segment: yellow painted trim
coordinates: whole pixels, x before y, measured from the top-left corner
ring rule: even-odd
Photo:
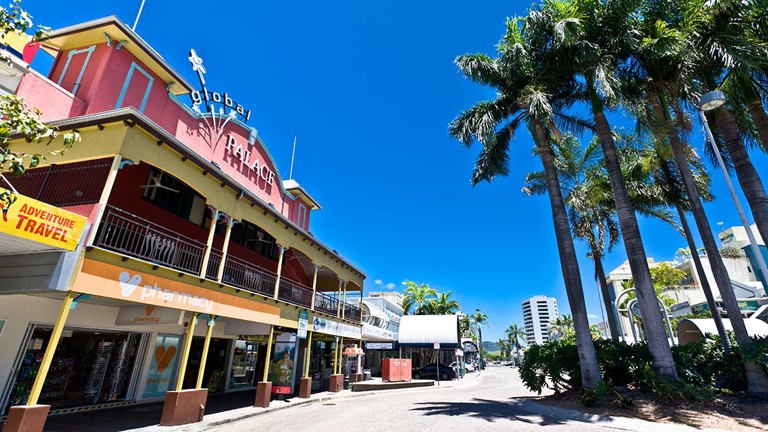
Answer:
[[[313,337],[313,332],[308,332],[307,345],[305,354],[304,359],[304,378],[308,378],[309,374],[309,362],[312,343]]]
[[[268,340],[266,346],[265,364],[263,374],[263,381],[268,381],[269,379],[268,373],[270,364],[272,347],[273,343],[274,335],[274,325],[270,325],[270,330]]]
[[[181,358],[180,366],[177,378],[176,391],[181,391],[183,388],[183,384],[185,375],[193,337],[195,328],[198,320],[198,313],[193,313],[189,324]]]
[[[210,347],[210,343],[211,337],[215,323],[216,317],[207,316],[207,328],[200,362],[196,384],[196,389],[201,389],[204,374],[207,361],[208,353]]]

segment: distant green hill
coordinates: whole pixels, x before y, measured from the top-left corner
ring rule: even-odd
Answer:
[[[500,345],[498,343],[489,341],[483,341],[483,350],[486,352],[493,352],[500,351],[501,349]]]

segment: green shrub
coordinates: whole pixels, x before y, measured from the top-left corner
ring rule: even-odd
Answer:
[[[603,379],[617,386],[625,386],[638,383],[642,379],[644,367],[651,364],[651,355],[645,343],[629,344],[622,342],[616,342],[612,340],[601,339],[595,341],[595,348],[597,352],[598,362],[603,375]]]
[[[526,351],[519,373],[526,387],[540,394],[545,387],[558,392],[581,387],[581,381],[578,354],[575,344],[562,340],[560,341],[550,341],[542,345],[532,344]]]

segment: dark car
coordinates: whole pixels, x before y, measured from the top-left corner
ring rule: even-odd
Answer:
[[[418,369],[413,369],[412,375],[414,379],[437,379],[438,375],[438,368],[436,363],[432,363]],[[441,380],[450,380],[458,378],[455,370],[448,365],[440,364],[439,367],[439,376]]]

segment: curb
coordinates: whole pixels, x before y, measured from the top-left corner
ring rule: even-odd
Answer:
[[[622,430],[653,432],[717,432],[726,430],[708,428],[702,429],[687,425],[678,423],[660,423],[634,418],[615,416],[609,416],[587,413],[576,410],[550,406],[529,400],[525,399],[518,402],[520,407],[525,410],[532,413],[560,420],[566,420],[589,424],[596,426]]]

